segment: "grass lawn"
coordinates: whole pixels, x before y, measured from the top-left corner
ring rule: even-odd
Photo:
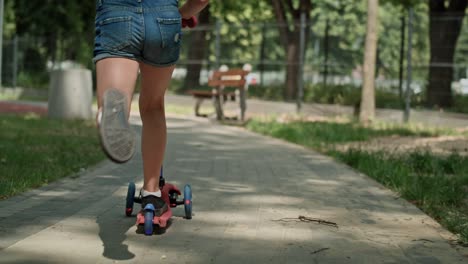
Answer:
[[[72,175],[98,163],[106,158],[101,149],[98,136],[97,130],[93,121],[69,121],[53,120],[36,116],[32,114],[24,116],[0,114],[0,200],[33,188],[39,187],[58,179]],[[193,115],[193,108],[189,106],[181,106],[168,104],[165,109],[168,113],[184,115]],[[138,110],[138,104],[132,104],[132,110]],[[202,110],[208,112],[213,110],[205,106]]]
[[[417,206],[452,232],[459,235],[461,242],[468,243],[468,156],[455,153],[447,155],[436,154],[426,150],[415,150],[404,152],[371,151],[355,148],[340,151],[337,146],[350,142],[360,141],[365,142],[377,137],[394,136],[431,137],[460,134],[452,130],[430,129],[413,126],[390,125],[380,124],[370,127],[366,127],[350,122],[346,123],[295,121],[284,123],[280,123],[273,119],[255,119],[247,124],[247,128],[253,131],[278,138],[309,147],[331,156],[370,176],[389,188],[397,192],[404,198]]]
[[[323,146],[329,148],[336,144],[358,141],[366,141],[374,138],[386,136],[409,136],[426,137],[457,134],[457,132],[449,129],[432,128],[428,128],[415,125],[403,125],[383,123],[377,123],[370,127],[365,127],[355,122],[302,121],[298,120],[289,121],[280,123],[273,118],[257,118],[248,123],[247,128],[263,134],[269,135],[302,145],[315,148]]]
[[[28,189],[38,187],[53,181],[76,173],[97,163],[106,158],[100,147],[97,131],[93,122],[51,120],[32,115],[20,116],[1,114],[0,119],[0,199],[5,198],[23,192]]]

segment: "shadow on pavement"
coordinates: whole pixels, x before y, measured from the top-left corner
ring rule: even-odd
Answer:
[[[96,221],[99,227],[99,236],[103,244],[103,256],[109,259],[116,260],[129,260],[135,258],[135,254],[129,251],[128,246],[124,242],[127,237],[126,232],[135,225],[135,221],[134,217],[129,217],[117,216],[113,215],[115,216],[98,217]]]

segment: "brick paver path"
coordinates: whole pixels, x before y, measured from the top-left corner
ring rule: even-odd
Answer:
[[[148,237],[137,233],[134,217],[128,218],[123,215],[127,183],[135,179],[141,187],[142,172],[140,155],[125,165],[117,165],[106,161],[79,177],[69,178],[7,200],[0,201],[0,263],[246,263],[467,263],[468,259],[450,245],[444,237],[451,235],[416,208],[368,178],[324,156],[297,146],[247,132],[241,129],[214,125],[206,121],[172,117],[168,119],[169,137],[165,162],[166,179],[182,187],[185,182],[191,183],[194,194],[194,215],[192,220],[183,219],[183,208],[175,208],[172,224],[164,234]],[[337,223],[338,227],[289,220],[300,216],[319,218]],[[138,118],[133,118],[139,132]]]

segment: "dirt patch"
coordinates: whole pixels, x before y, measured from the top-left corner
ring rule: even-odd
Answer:
[[[0,102],[0,113],[7,113],[22,114],[33,113],[37,114],[41,116],[46,116],[48,111],[47,108],[48,107],[26,104],[10,102]]]
[[[276,121],[279,123],[287,123],[299,121],[302,122],[323,122],[342,123],[346,123],[350,121],[349,118],[337,116],[337,117],[332,118],[325,116],[310,115],[300,116],[288,114],[281,114],[276,117]],[[266,117],[268,117],[267,114]]]
[[[364,142],[360,141],[336,145],[336,150],[346,151],[349,149],[359,149],[367,151],[383,151],[397,154],[415,150],[424,151],[429,151],[436,154],[448,154],[457,153],[461,155],[468,156],[468,136],[459,135],[455,136],[422,137],[418,136],[401,136],[396,135],[392,136],[378,137]],[[349,122],[349,119],[337,117],[332,119],[333,118],[318,116],[297,116],[284,114],[277,117],[276,121],[280,123],[287,123],[296,121],[309,122],[322,122],[345,123]],[[464,133],[468,132],[468,127],[454,129],[459,133]]]

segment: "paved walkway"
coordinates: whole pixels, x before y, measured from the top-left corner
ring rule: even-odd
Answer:
[[[447,243],[450,234],[416,208],[368,178],[319,154],[294,145],[250,133],[238,128],[218,126],[203,120],[173,117],[168,119],[169,138],[165,163],[166,179],[181,186],[186,183],[192,183],[194,195],[194,216],[192,220],[183,219],[183,208],[176,208],[172,223],[164,234],[148,237],[137,233],[134,217],[124,217],[124,208],[127,182],[135,180],[140,187],[142,178],[141,157],[137,156],[127,164],[119,165],[106,161],[79,177],[69,178],[0,202],[0,263],[211,263],[448,263],[468,263],[468,257]],[[338,228],[310,222],[294,221],[300,216],[317,218],[338,223]],[[139,118],[132,117],[135,127],[140,133]]]
[[[454,113],[439,111],[420,110],[412,109],[410,113],[410,122],[417,123],[433,127],[454,128],[468,128],[468,114]],[[266,101],[262,100],[248,99],[246,117],[258,115],[269,115],[274,114],[278,115],[285,114],[293,114],[297,112],[297,108],[296,103]],[[315,117],[353,117],[354,108],[348,106],[319,104],[303,104],[301,112],[302,114]],[[47,115],[47,102],[11,101],[4,101],[0,100],[0,113],[14,113],[23,112],[21,113],[34,112],[40,115]],[[403,113],[401,110],[386,109],[376,109],[376,118],[381,121],[390,122],[402,123]],[[166,103],[174,105],[193,107],[194,103],[194,99],[190,96],[168,94],[166,97]],[[238,102],[228,102],[225,107],[233,113],[238,111]],[[210,100],[205,100],[204,106],[211,106]],[[134,99],[138,98],[137,94]]]
[[[410,113],[410,122],[425,125],[432,127],[457,128],[468,128],[468,114],[454,113],[439,111],[420,110],[412,109]],[[293,114],[297,112],[297,107],[295,103],[279,102],[267,101],[252,99],[248,99],[246,116],[280,114]],[[354,109],[348,106],[319,104],[303,104],[301,112],[302,114],[315,117],[352,117],[354,113]],[[404,113],[400,110],[386,109],[376,109],[376,116],[377,120],[388,122],[402,123]],[[190,96],[166,95],[166,103],[177,105],[183,105],[191,107],[194,105],[194,99]],[[237,111],[237,102],[228,102],[225,107],[232,111]],[[205,100],[204,105],[209,106],[211,104],[209,100]]]

